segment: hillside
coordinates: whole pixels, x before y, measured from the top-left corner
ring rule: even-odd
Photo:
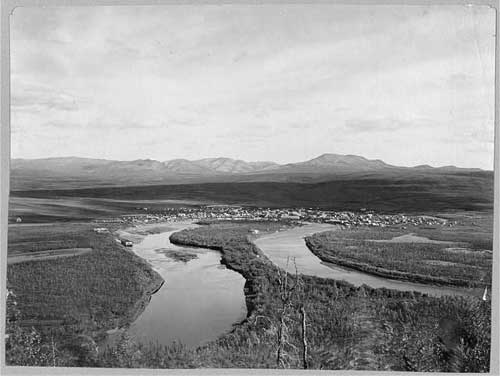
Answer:
[[[214,183],[167,185],[88,188],[82,189],[13,191],[10,196],[17,197],[48,198],[61,199],[69,197],[80,197],[128,200],[197,200],[197,202],[277,207],[318,207],[326,209],[347,210],[357,210],[364,208],[385,212],[424,212],[446,210],[482,210],[491,211],[493,207],[493,173],[482,176],[448,175],[444,177],[437,175],[424,178],[376,179],[357,179],[339,180],[309,184],[305,183],[252,182],[244,183]]]
[[[324,154],[316,158],[299,163],[279,164],[267,161],[261,162],[249,162],[228,158],[209,158],[197,160],[176,159],[162,162],[149,159],[122,161],[69,157],[61,158],[31,159],[12,159],[11,164],[11,190],[60,189],[113,186],[185,184],[253,182],[275,182],[316,183],[337,180],[394,179],[420,179],[430,177],[458,176],[483,177],[491,175],[491,172],[475,169],[464,169],[451,166],[434,168],[426,165],[413,167],[402,167],[390,165],[380,160],[370,160],[363,157],[352,155]]]

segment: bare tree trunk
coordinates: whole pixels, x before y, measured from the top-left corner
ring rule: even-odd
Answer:
[[[56,363],[55,346],[53,336],[51,338],[52,359],[53,367],[56,367]]]
[[[281,273],[280,269],[277,270],[279,287],[279,296],[281,303],[281,310],[279,318],[276,360],[277,368],[285,368],[287,367],[290,356],[287,352],[287,348],[292,347],[296,349],[292,344],[288,342],[288,334],[287,319],[290,319],[289,315],[292,308],[292,302],[296,295],[297,291],[300,286],[300,279],[297,272],[297,269],[294,258],[295,270],[295,279],[289,280],[288,272]],[[289,262],[289,258],[287,258],[287,267]]]
[[[304,369],[308,369],[308,359],[307,361],[308,355],[308,346],[307,342],[306,325],[306,313],[304,307],[305,306],[301,306],[300,313],[301,313],[302,323],[302,332],[303,352],[302,356],[303,360],[303,367]]]
[[[277,354],[277,368],[280,368],[282,364],[282,354],[283,340],[284,320],[284,316],[285,312],[283,312],[281,316],[280,324],[278,328],[278,333]]]

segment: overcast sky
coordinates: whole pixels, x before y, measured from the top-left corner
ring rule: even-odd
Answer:
[[[444,6],[348,6],[308,5],[262,5],[27,8],[17,8],[11,18],[12,156],[26,158],[73,156],[126,160],[148,158],[162,160],[177,158],[195,159],[222,156],[254,161],[294,162],[309,159],[324,153],[356,154],[398,165],[422,164],[493,168],[495,12],[488,7]]]

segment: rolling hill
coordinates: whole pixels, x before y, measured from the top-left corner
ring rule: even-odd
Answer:
[[[428,166],[404,167],[394,166],[379,160],[370,160],[363,157],[352,155],[324,154],[316,158],[299,163],[279,164],[272,162],[249,162],[228,158],[209,158],[197,160],[176,159],[162,162],[149,159],[122,161],[71,157],[38,159],[12,159],[11,164],[11,190],[56,189],[90,187],[172,184],[226,183],[245,182],[280,182],[313,183],[347,179],[408,178],[422,178],[428,176],[464,175],[479,176],[491,174],[491,172],[474,169],[464,169],[451,166],[435,168]]]

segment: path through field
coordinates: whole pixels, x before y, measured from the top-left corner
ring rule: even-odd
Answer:
[[[67,248],[65,249],[49,250],[19,254],[14,255],[7,258],[7,264],[13,264],[22,262],[33,261],[37,261],[65,257],[69,257],[78,256],[92,251],[92,248]]]

